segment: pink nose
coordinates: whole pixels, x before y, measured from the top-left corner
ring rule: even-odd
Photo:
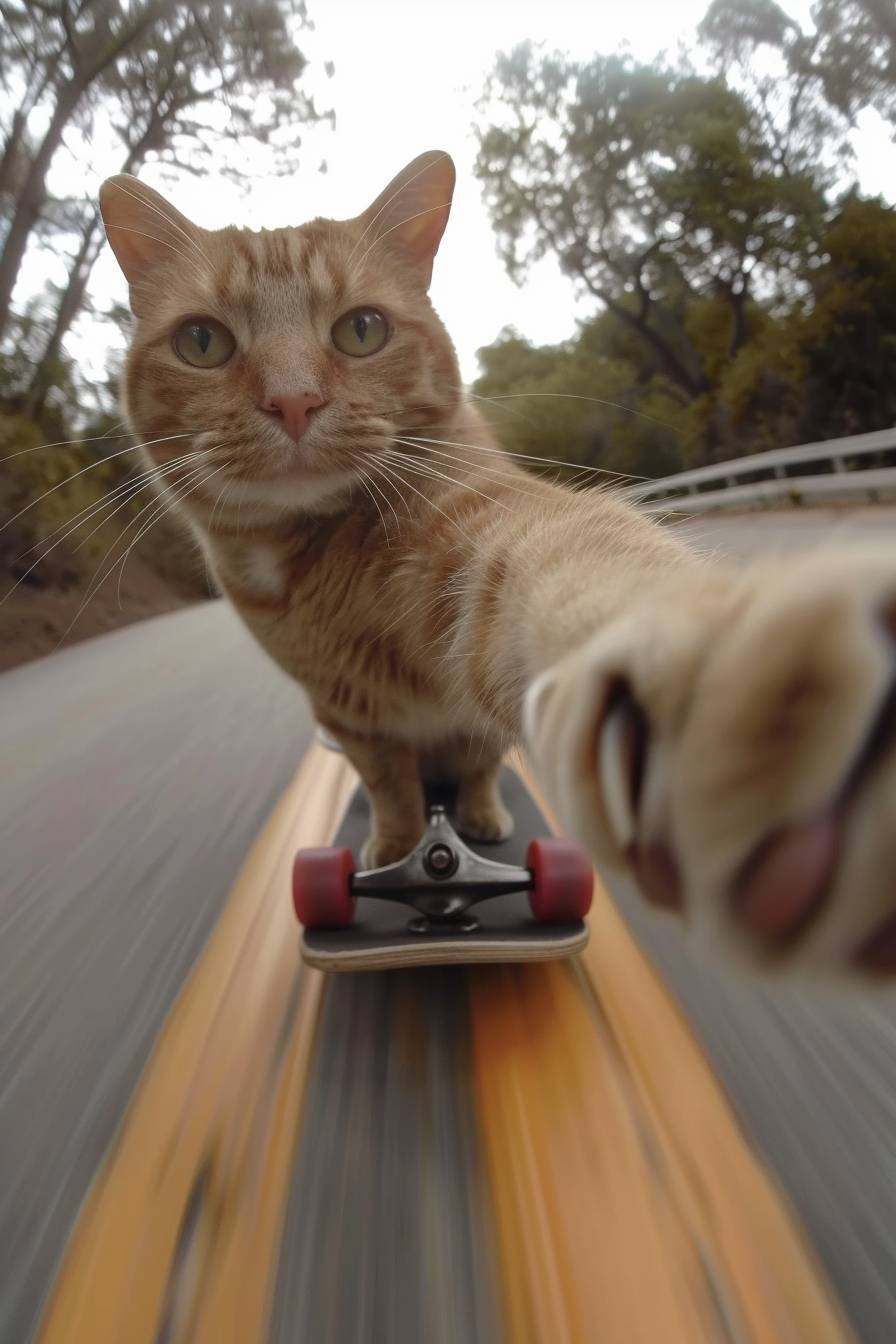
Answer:
[[[263,410],[282,420],[283,426],[294,440],[298,441],[309,426],[312,412],[324,405],[323,398],[310,392],[304,394],[273,396],[266,399],[262,406]]]

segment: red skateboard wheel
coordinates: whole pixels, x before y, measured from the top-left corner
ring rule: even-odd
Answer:
[[[593,868],[590,858],[580,847],[568,841],[552,838],[533,839],[527,848],[526,865],[533,874],[533,884],[529,893],[529,901],[533,916],[538,922],[557,923],[582,920],[590,909],[593,891]]]
[[[293,903],[298,920],[307,928],[339,927],[350,925],[354,920],[356,901],[351,892],[351,879],[355,870],[354,858],[349,848],[310,848],[301,850],[295,856],[292,879]]]

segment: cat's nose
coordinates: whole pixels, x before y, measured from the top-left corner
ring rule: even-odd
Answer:
[[[308,393],[273,396],[266,399],[262,406],[263,410],[281,420],[285,429],[296,442],[300,439],[309,426],[312,413],[325,404],[323,398],[314,393]]]

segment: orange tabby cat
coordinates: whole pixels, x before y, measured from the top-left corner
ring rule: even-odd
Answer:
[[[416,160],[356,219],[265,231],[200,229],[136,179],[116,176],[103,185],[101,203],[108,237],[127,279],[136,324],[125,375],[127,415],[157,471],[156,482],[189,520],[230,602],[268,653],[306,688],[318,720],[338,739],[370,791],[374,822],[365,857],[371,865],[393,861],[414,845],[423,826],[421,771],[449,771],[458,778],[461,825],[473,836],[498,839],[511,825],[496,788],[497,763],[523,732],[540,779],[565,822],[605,867],[629,870],[651,902],[684,911],[697,934],[765,963],[896,970],[896,830],[893,659],[896,624],[896,552],[822,554],[734,571],[710,564],[618,499],[599,491],[573,492],[536,480],[496,450],[462,390],[454,349],[427,296],[433,262],[450,210],[455,169],[447,155],[431,152]]]

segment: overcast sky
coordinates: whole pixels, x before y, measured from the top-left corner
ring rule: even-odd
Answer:
[[[509,281],[497,256],[491,227],[473,173],[475,103],[497,52],[529,37],[582,58],[627,47],[642,60],[691,42],[709,0],[429,0],[307,0],[315,31],[300,38],[311,64],[309,85],[321,105],[336,109],[336,130],[321,128],[306,136],[295,178],[254,184],[249,198],[227,183],[187,178],[175,193],[162,185],[157,171],[148,165],[140,175],[168,193],[183,211],[207,228],[235,222],[256,227],[299,223],[318,214],[347,218],[363,209],[402,165],[427,148],[448,149],[458,166],[458,184],[449,228],[437,260],[431,294],[456,343],[466,378],[477,375],[475,351],[510,323],[536,342],[558,341],[572,334],[577,316],[586,316],[594,308],[577,303],[570,284],[547,259],[519,289]],[[865,190],[894,198],[896,151],[879,119],[869,113],[856,136],[859,176]],[[88,156],[81,150],[78,171],[92,192],[116,165],[96,143]],[[107,249],[94,272],[97,295],[125,297],[124,283]],[[812,0],[783,0],[788,11],[801,20],[807,16]],[[72,346],[83,357],[96,339],[83,331]],[[56,172],[71,183],[72,165],[60,163]],[[324,78],[323,62],[334,61],[335,77]],[[327,159],[328,173],[317,172],[321,158]]]

